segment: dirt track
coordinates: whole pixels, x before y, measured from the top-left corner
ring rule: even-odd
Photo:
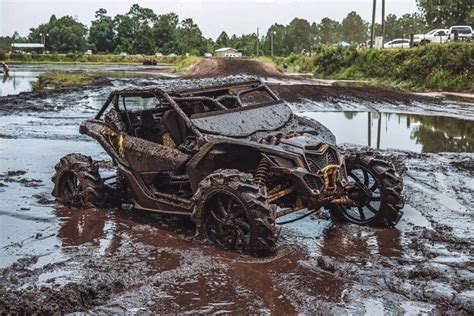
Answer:
[[[252,75],[265,78],[272,77],[274,78],[287,77],[277,70],[273,65],[267,64],[254,60],[228,59],[202,59],[188,71],[185,75],[191,78],[195,78],[224,77],[234,75]]]
[[[78,124],[85,118],[91,117],[105,97],[104,91],[87,90],[40,97],[26,94],[22,97],[26,102],[15,102],[10,98],[0,98],[0,163],[1,234],[0,255],[0,311],[15,313],[64,313],[78,311],[115,313],[147,311],[173,313],[212,313],[223,312],[264,313],[275,312],[286,314],[323,312],[331,314],[360,313],[443,313],[474,314],[473,217],[474,157],[472,153],[420,154],[396,150],[379,152],[394,161],[404,176],[406,202],[404,218],[395,229],[380,229],[333,223],[326,211],[283,227],[277,256],[265,259],[255,259],[219,250],[192,240],[195,225],[187,219],[167,217],[125,209],[104,209],[74,210],[55,205],[50,198],[52,168],[63,154],[80,151],[100,160],[108,158],[98,145],[77,133]],[[352,106],[407,109],[439,112],[440,101],[422,98],[410,103],[410,96],[385,95],[378,101],[374,91],[334,88],[279,86],[276,92],[293,102],[292,108],[316,109]],[[446,110],[449,115],[474,117],[474,110],[450,102]],[[209,81],[164,80],[157,82],[144,80],[133,83],[139,86],[156,83],[163,85],[192,84],[199,85]],[[115,85],[133,84],[115,81]]]

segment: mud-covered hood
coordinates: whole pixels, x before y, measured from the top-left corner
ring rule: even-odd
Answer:
[[[231,110],[219,112],[213,115],[190,118],[198,129],[206,133],[220,135],[230,137],[244,137],[249,136],[259,131],[274,131],[288,124],[290,121],[295,119],[290,108],[284,103],[280,103],[263,106],[243,108],[236,111]]]
[[[318,135],[303,134],[303,135],[290,138],[286,139],[281,139],[277,146],[281,148],[286,151],[289,151],[295,153],[302,153],[306,147],[317,147],[319,144],[327,142],[323,138]]]
[[[283,145],[287,145],[296,147],[303,148],[308,145],[314,145],[324,141],[320,137],[312,135],[306,134],[303,135],[286,139],[283,139],[279,142]]]

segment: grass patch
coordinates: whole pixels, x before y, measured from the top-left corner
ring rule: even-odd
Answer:
[[[43,63],[60,64],[64,63],[91,64],[143,64],[144,61],[154,60],[161,65],[174,65],[186,57],[180,56],[171,57],[165,56],[129,55],[125,56],[110,54],[88,55],[71,53],[67,54],[25,54],[11,53],[6,55],[1,59],[10,64],[20,63],[32,64]]]
[[[82,73],[75,73],[55,71],[51,71],[40,75],[39,74],[38,81],[33,84],[32,88],[34,92],[50,91],[61,90],[69,88],[76,87],[91,85],[99,80],[99,76]]]
[[[189,70],[196,64],[201,60],[201,58],[197,56],[189,56],[179,61],[171,71],[174,72],[183,73],[188,71]]]

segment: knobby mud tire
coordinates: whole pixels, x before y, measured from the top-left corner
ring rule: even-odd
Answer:
[[[106,199],[103,181],[100,176],[98,167],[94,165],[91,157],[80,154],[70,154],[61,158],[59,163],[55,167],[56,172],[52,178],[54,184],[54,188],[52,194],[57,201],[67,206],[71,206],[81,208],[104,207]],[[70,183],[75,182],[71,185],[66,182]],[[75,187],[72,190],[71,186]]]
[[[268,204],[266,194],[254,181],[253,176],[250,174],[231,169],[220,169],[211,174],[201,181],[197,191],[193,198],[195,205],[193,214],[193,218],[196,222],[196,236],[205,239],[209,240],[206,226],[206,216],[209,216],[207,205],[210,200],[219,194],[227,194],[237,198],[238,201],[244,210],[250,229],[250,236],[248,243],[244,249],[227,249],[230,250],[236,250],[257,257],[269,256],[275,253],[278,235],[278,231],[275,221],[275,207]]]
[[[404,199],[401,193],[403,188],[403,181],[402,177],[398,175],[393,164],[375,157],[369,154],[363,153],[352,153],[345,157],[346,167],[348,173],[352,170],[358,169],[362,167],[371,171],[375,179],[378,183],[381,194],[381,200],[378,212],[369,222],[362,224],[353,220],[345,215],[345,211],[343,206],[330,206],[330,211],[333,218],[337,221],[351,222],[361,225],[366,225],[378,227],[394,227],[399,221],[403,214]]]

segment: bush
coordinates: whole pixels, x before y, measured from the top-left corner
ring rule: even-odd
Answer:
[[[7,54],[4,59],[17,62],[31,62],[76,63],[88,62],[89,63],[136,63],[141,64],[145,60],[153,59],[162,64],[175,64],[184,59],[186,57],[180,56],[173,57],[163,56],[130,55],[124,56],[119,55],[103,54],[85,55],[81,53],[74,53],[60,54],[56,53],[52,54],[21,54],[14,53],[10,54]]]
[[[346,48],[321,45],[315,47],[313,56],[307,57],[300,55],[292,55],[282,60],[278,60],[278,64],[286,63],[301,72],[312,72],[315,76],[325,78],[352,79],[371,79],[392,82],[403,82],[411,88],[440,90],[463,91],[474,91],[474,43],[450,43],[441,45],[429,45],[406,49],[358,49],[353,46]]]

